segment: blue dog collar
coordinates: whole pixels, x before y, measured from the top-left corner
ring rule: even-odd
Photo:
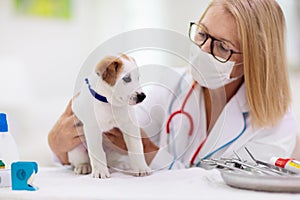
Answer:
[[[90,84],[87,78],[85,78],[85,81],[88,86],[88,88],[89,90],[92,95],[93,96],[98,100],[105,103],[108,103],[107,98],[99,94],[94,90],[92,89]]]

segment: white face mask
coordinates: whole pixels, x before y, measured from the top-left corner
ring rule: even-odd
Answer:
[[[191,71],[193,79],[197,81],[199,85],[210,89],[214,89],[222,87],[225,85],[230,83],[235,80],[239,78],[239,77],[230,78],[231,73],[234,66],[235,66],[235,62],[229,61],[225,62],[227,63],[222,63],[215,59],[212,55],[201,50],[198,46],[194,45],[192,45],[190,56],[191,67]],[[240,63],[236,65],[239,65],[243,63]]]

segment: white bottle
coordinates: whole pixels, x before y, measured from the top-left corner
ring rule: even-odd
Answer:
[[[284,158],[272,157],[270,160],[270,164],[277,166],[281,168],[283,168],[295,173],[300,174],[300,162],[294,159],[290,158]]]
[[[19,155],[17,146],[13,137],[9,132],[8,129],[8,125],[6,115],[5,113],[0,113],[0,160],[2,160],[3,161],[5,165],[5,169],[10,169],[11,167],[11,163],[19,160]]]

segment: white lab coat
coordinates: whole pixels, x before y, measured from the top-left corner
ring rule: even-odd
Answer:
[[[191,136],[188,135],[190,124],[185,116],[179,115],[172,120],[173,128],[173,132],[171,136],[166,133],[166,122],[170,114],[168,111],[173,98],[177,96],[176,102],[174,101],[171,111],[173,112],[179,109],[193,81],[191,76],[186,68],[175,69],[181,74],[186,73],[184,80],[180,83],[179,76],[171,77],[163,72],[168,70],[162,70],[158,82],[162,81],[164,86],[155,84],[146,91],[147,97],[141,105],[137,107],[138,116],[140,120],[140,124],[147,134],[160,148],[150,165],[153,170],[164,169],[168,169],[173,161],[175,152],[177,157],[172,169],[184,168],[189,166],[191,158],[199,145],[206,135],[206,115],[201,87],[198,85],[194,90],[186,105],[185,110],[192,116],[194,124],[194,129]],[[205,143],[198,155],[195,163],[223,145],[231,141],[230,144],[213,154],[210,158],[233,158],[235,150],[244,160],[251,161],[251,159],[244,149],[245,145],[256,158],[267,162],[273,156],[282,157],[286,157],[290,156],[295,146],[296,136],[296,123],[292,112],[289,110],[279,123],[273,127],[267,127],[254,129],[251,124],[251,115],[245,114],[245,119],[242,113],[248,113],[249,109],[246,98],[245,85],[242,85],[238,91],[226,105],[222,111],[214,126],[211,130]]]

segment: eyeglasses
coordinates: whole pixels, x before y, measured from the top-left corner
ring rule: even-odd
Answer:
[[[230,48],[224,41],[219,40],[205,32],[205,28],[202,26],[193,22],[190,23],[189,33],[189,37],[192,42],[201,48],[206,42],[210,37],[211,41],[210,46],[210,51],[213,57],[217,60],[223,63],[227,62],[230,58],[231,58],[232,54],[242,54],[242,52],[237,52],[231,49]]]

